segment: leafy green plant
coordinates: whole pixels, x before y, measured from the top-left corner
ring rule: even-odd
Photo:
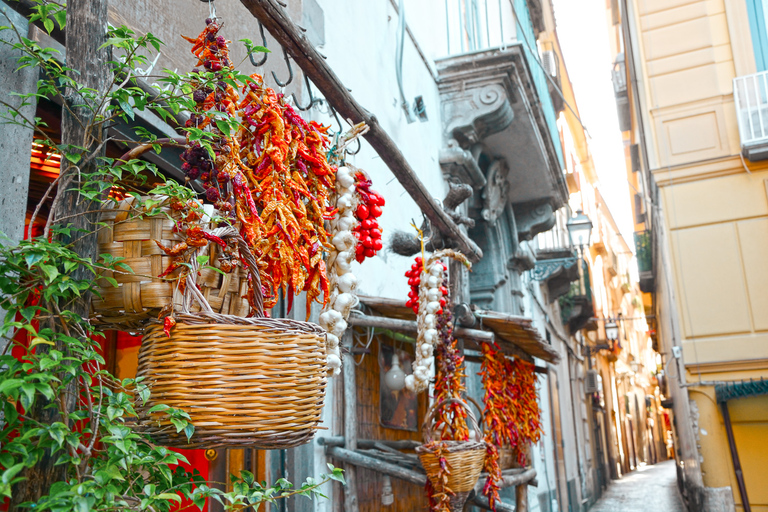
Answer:
[[[115,57],[107,63],[113,80],[105,93],[80,85],[77,72],[64,65],[55,49],[41,47],[9,24],[0,28],[14,33],[12,42],[2,41],[19,54],[18,68],[33,67],[41,69],[37,90],[31,94],[11,93],[21,98],[22,107],[43,99],[56,99],[65,111],[83,125],[85,135],[82,145],[62,144],[51,139],[41,119],[24,117],[19,108],[0,100],[7,110],[1,122],[31,127],[40,145],[63,156],[60,176],[45,193],[43,203],[52,195],[51,213],[72,190],[77,193],[77,212],[48,216],[41,236],[17,243],[0,237],[0,309],[6,311],[0,327],[0,337],[8,343],[0,358],[0,496],[9,499],[12,507],[54,511],[123,510],[169,511],[185,499],[202,508],[206,499],[217,500],[229,511],[296,495],[321,496],[320,487],[330,480],[344,482],[341,470],[329,465],[330,472],[295,488],[283,478],[270,486],[246,472],[232,478],[232,492],[224,492],[181,465],[188,462],[184,456],[157,444],[141,430],[136,404],[150,397],[150,389],[139,379],[117,379],[106,369],[100,341],[105,338],[87,321],[90,297],[97,292],[95,275],[133,272],[120,258],[83,252],[81,242],[104,228],[95,215],[116,200],[109,193],[117,189],[137,198],[133,207],[149,216],[163,213],[156,198],[141,199],[148,194],[159,194],[185,201],[195,198],[194,190],[170,180],[153,186],[159,173],[155,165],[133,157],[130,150],[123,159],[105,158],[102,150],[110,140],[133,146],[137,142],[103,137],[106,126],[118,120],[130,123],[139,111],[150,110],[166,120],[192,108],[190,77],[167,72],[153,91],[139,85],[131,70],[148,63],[147,53],[163,44],[151,34],[138,36],[126,27],[110,28],[105,41]],[[34,0],[30,19],[49,32],[66,27],[66,6],[46,0]],[[192,436],[195,430],[186,411],[157,404],[151,411],[167,415],[176,431]],[[136,129],[136,138],[156,151],[180,141],[159,139],[146,130]],[[206,147],[208,132],[190,130],[190,138]],[[35,500],[21,504],[22,490],[37,486]],[[41,212],[38,205],[30,223],[30,229]],[[214,80],[197,73],[195,80]]]

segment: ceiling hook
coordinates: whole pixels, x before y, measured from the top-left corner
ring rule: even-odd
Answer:
[[[287,51],[283,48],[284,59],[288,68],[289,74],[287,81],[283,83],[277,77],[274,71],[272,71],[272,76],[274,80],[279,86],[284,88],[292,82],[294,75],[292,67]]]
[[[249,52],[248,56],[253,66],[258,67],[262,66],[266,63],[268,56],[268,52],[265,52],[259,61],[255,60],[252,52]],[[259,29],[262,41],[262,46],[267,49],[267,41],[264,33],[264,29],[262,23],[258,22]]]
[[[335,119],[339,127],[337,134],[340,136],[344,130],[337,112],[335,108],[331,107],[329,102],[328,104]],[[357,144],[357,149],[353,151],[346,149],[344,151],[346,154],[354,156],[360,152],[361,148],[360,137],[356,137],[355,140]],[[321,99],[317,101],[322,101]]]
[[[339,136],[341,135],[343,131],[343,127],[340,120],[335,108],[334,108],[329,104],[331,111],[331,112],[337,123],[339,128],[337,132]]]
[[[307,75],[304,73],[304,79],[309,96],[310,100],[308,105],[304,107],[300,106],[297,100],[295,93],[292,92],[293,102],[297,109],[301,111],[308,111],[316,105],[322,103],[322,99],[316,99],[313,94],[311,84]]]
[[[357,145],[357,149],[353,151],[349,150],[345,151],[350,155],[354,156],[356,155],[360,152],[361,148],[361,146],[360,137],[356,137],[355,141]]]

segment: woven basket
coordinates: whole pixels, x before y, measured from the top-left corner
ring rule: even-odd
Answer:
[[[515,467],[517,464],[517,451],[510,444],[505,444],[498,449],[499,458],[498,465],[501,470],[509,469]]]
[[[144,377],[151,390],[151,398],[139,407],[140,427],[159,444],[179,448],[205,449],[227,447],[239,448],[280,449],[294,447],[310,441],[321,419],[326,383],[325,331],[313,323],[264,317],[260,293],[261,287],[253,256],[240,238],[240,254],[248,263],[257,297],[255,319],[214,313],[192,279],[187,284],[181,314],[176,315],[177,324],[166,337],[159,321],[152,321],[146,329],[139,354],[138,377]],[[171,424],[167,415],[160,413],[148,414],[149,409],[158,403],[182,409],[189,414],[196,431],[190,441]],[[201,304],[202,312],[189,314],[189,303],[193,300]]]
[[[100,297],[93,297],[93,323],[102,329],[142,331],[147,321],[158,316],[162,309],[173,302],[177,305],[180,301],[180,294],[174,295],[174,282],[156,278],[172,263],[172,257],[166,255],[153,240],[170,247],[183,240],[172,232],[175,212],[166,207],[160,207],[160,213],[150,217],[134,208],[135,198],[131,197],[120,202],[116,208],[103,210],[99,220],[107,224],[98,231],[98,253],[120,258],[133,270],[133,274],[106,271],[103,276],[115,278],[118,287],[112,286],[105,278],[98,281]],[[214,312],[245,317],[249,312],[249,304],[242,298],[247,289],[246,270],[239,267],[237,271],[223,275],[211,269],[203,269],[197,280],[202,292]],[[215,266],[220,248],[215,244],[209,244],[210,260]]]
[[[520,466],[517,463],[517,456],[518,452],[517,449],[506,443],[497,448],[498,452],[498,465],[501,470],[509,469]],[[479,418],[478,422],[485,430],[484,414],[483,409],[479,403],[471,397],[467,396],[468,401],[472,403],[476,407],[479,412]],[[483,436],[483,431],[479,433]]]
[[[450,472],[447,482],[447,488],[451,491],[450,506],[451,511],[456,512],[461,511],[471,490],[475,487],[483,467],[486,451],[486,442],[439,440]],[[472,412],[465,402],[459,399],[452,398],[433,405],[429,411],[422,427],[424,445],[416,448],[420,460],[430,481],[437,492],[445,492],[439,478],[441,464],[439,456],[427,446],[433,441],[433,427],[436,412],[443,406],[452,403],[458,403],[466,409],[472,426],[476,432],[481,432]]]

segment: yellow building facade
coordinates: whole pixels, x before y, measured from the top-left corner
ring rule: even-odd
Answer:
[[[765,13],[760,0],[611,0],[607,11],[614,57],[614,87],[627,153],[627,171],[635,209],[636,239],[644,301],[664,363],[665,403],[674,413],[675,446],[680,486],[691,511],[739,510],[768,511],[768,487],[764,483],[768,449],[768,384],[757,381],[768,376],[768,165],[768,120],[765,54]]]

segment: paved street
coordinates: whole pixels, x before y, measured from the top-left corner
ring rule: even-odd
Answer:
[[[684,505],[677,489],[676,482],[675,461],[671,460],[654,465],[644,466],[620,479],[611,483],[602,498],[588,512],[685,512]]]

